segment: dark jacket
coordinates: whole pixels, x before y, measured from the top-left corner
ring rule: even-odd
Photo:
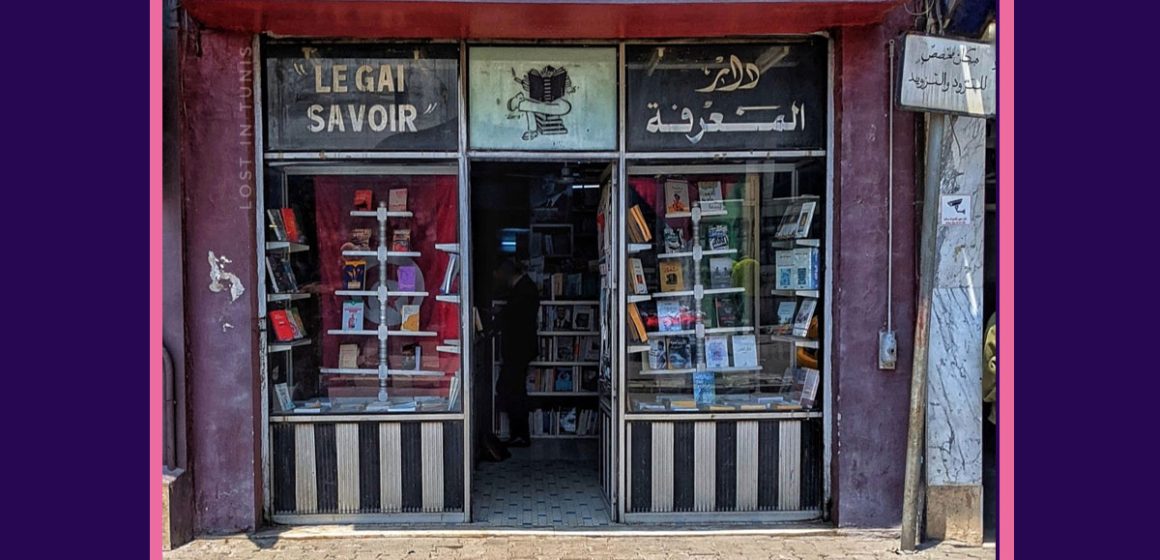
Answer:
[[[538,289],[533,281],[525,275],[520,278],[512,288],[507,298],[507,303],[502,307],[499,318],[499,328],[501,332],[501,355],[505,362],[516,363],[530,361],[534,359],[538,353],[538,340],[537,336],[539,305]]]

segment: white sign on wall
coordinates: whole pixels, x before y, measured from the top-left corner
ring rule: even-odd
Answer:
[[[970,224],[972,215],[971,195],[960,195],[942,194],[940,201],[940,223],[943,225],[961,225]]]
[[[995,50],[992,44],[913,34],[907,34],[904,43],[899,90],[899,103],[901,107],[914,110],[944,112],[989,118],[995,115],[997,87]]]

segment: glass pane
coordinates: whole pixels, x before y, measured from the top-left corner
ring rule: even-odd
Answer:
[[[339,167],[324,174],[271,173],[267,180],[266,204],[267,334],[272,414],[328,414],[461,411],[460,317],[458,289],[458,185],[455,165],[412,167],[383,165],[360,175],[343,175]]]
[[[629,168],[626,287],[629,302],[626,323],[629,352],[625,370],[629,413],[672,412],[799,411],[816,409],[821,378],[818,358],[824,255],[825,184],[824,157],[785,162],[724,162],[701,165],[636,165]]]

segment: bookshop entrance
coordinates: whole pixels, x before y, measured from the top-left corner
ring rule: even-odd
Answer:
[[[475,378],[473,389],[474,461],[472,475],[472,518],[476,523],[504,527],[577,528],[606,526],[612,522],[611,488],[615,479],[612,409],[611,340],[608,306],[612,304],[611,243],[611,198],[614,165],[604,162],[484,162],[471,163],[472,283],[483,331],[474,340]]]

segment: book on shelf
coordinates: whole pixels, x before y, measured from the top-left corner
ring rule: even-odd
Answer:
[[[693,382],[694,400],[697,405],[710,405],[714,403],[716,399],[715,388],[715,373],[710,371],[698,371],[693,373]]]
[[[708,246],[710,250],[721,250],[728,249],[730,244],[729,231],[729,227],[724,224],[714,224],[707,227],[708,241]]]
[[[292,268],[291,263],[280,255],[275,253],[267,254],[266,261],[268,274],[271,284],[272,290],[276,293],[284,293],[297,292],[298,286]]]
[[[804,409],[812,409],[814,405],[820,378],[820,372],[816,369],[800,367],[798,368],[793,368],[793,382],[789,398],[793,402],[799,405]]]
[[[458,371],[449,383],[449,386],[447,399],[448,405],[448,409],[453,411],[458,405],[462,389],[462,383]]]
[[[590,331],[595,330],[594,319],[594,309],[589,306],[578,306],[574,311],[572,323],[572,329],[578,331]]]
[[[448,265],[445,270],[445,274],[440,286],[440,290],[442,294],[449,294],[453,293],[454,285],[458,275],[459,263],[459,255],[452,252],[449,256]]]
[[[286,229],[280,209],[267,209],[267,215],[269,223],[269,227],[272,231],[276,240],[279,241],[288,241]]]
[[[669,401],[669,409],[673,411],[695,411],[699,410],[696,400],[684,399],[675,399]]]
[[[817,300],[813,298],[803,298],[795,316],[792,332],[794,336],[804,337],[808,335],[809,327],[816,310]]]
[[[682,330],[682,312],[687,310],[677,301],[658,301],[656,307],[659,323],[658,327],[660,332],[674,332]]]
[[[724,288],[729,288],[733,286],[732,277],[732,271],[734,263],[733,259],[728,257],[714,257],[709,259],[710,283],[710,287],[715,289]]]
[[[288,412],[293,410],[295,406],[290,393],[289,388],[287,383],[279,383],[275,385],[275,392],[281,412]]]
[[[644,272],[642,260],[634,257],[628,259],[630,270],[630,283],[634,294],[639,295],[648,295],[648,288],[646,278]]]
[[[639,342],[646,342],[649,340],[644,325],[643,321],[638,308],[636,304],[630,302],[627,306],[627,311],[629,319],[629,331],[634,341]]]
[[[666,338],[654,338],[649,341],[648,364],[650,370],[662,370],[668,368],[668,362]]]
[[[555,371],[555,377],[552,390],[555,392],[573,392],[573,370],[570,368],[557,368]]]
[[[664,235],[665,251],[671,253],[684,251],[688,246],[689,240],[685,233],[685,229],[680,227],[671,227],[665,224],[663,235]]]
[[[645,220],[639,205],[633,205],[629,210],[628,231],[631,242],[636,243],[649,243],[652,239],[651,229]]]
[[[723,199],[721,182],[717,181],[702,181],[698,183],[699,203],[702,211],[722,211],[725,209]]]
[[[401,330],[411,332],[416,332],[420,330],[420,305],[403,305],[400,310],[401,316]]]
[[[401,228],[403,229],[397,229],[392,232],[392,239],[390,251],[394,252],[407,252],[411,251],[411,229]]]
[[[410,292],[416,290],[419,271],[418,267],[413,265],[404,265],[398,267],[396,272],[397,276],[397,288],[399,291]]]
[[[402,359],[398,369],[409,370],[418,370],[422,369],[422,355],[423,357],[422,346],[418,343],[410,343],[402,346],[401,351],[401,355]]]
[[[305,235],[299,224],[296,212],[293,208],[280,208],[287,241],[302,243],[305,242]]]
[[[373,235],[372,229],[368,228],[352,228],[350,235],[350,241],[349,245],[344,245],[343,250],[356,250],[365,251],[370,250],[370,246]]]
[[[688,212],[690,210],[689,201],[689,185],[687,181],[679,180],[667,180],[664,185],[665,195],[665,205],[666,213]]]
[[[562,410],[559,416],[559,433],[574,435],[577,433],[577,412],[575,408]]]
[[[354,209],[357,211],[369,211],[373,210],[373,190],[369,189],[358,189],[354,191]]]
[[[728,340],[726,336],[709,336],[705,338],[705,359],[706,367],[711,368],[729,368],[729,353]]]
[[[304,338],[306,334],[306,329],[297,308],[291,307],[288,315],[292,325],[296,332],[296,338],[299,339]]]
[[[794,256],[793,250],[777,250],[775,254],[775,289],[780,290],[792,290],[796,289],[796,276]]]
[[[360,352],[360,348],[358,344],[341,344],[339,347],[338,367],[346,369],[349,368],[358,368],[358,360]]]
[[[575,337],[569,336],[560,336],[556,338],[555,351],[555,360],[563,362],[572,361],[576,360],[575,349]]]
[[[363,301],[345,300],[342,305],[342,322],[341,329],[345,331],[359,331],[364,330],[365,304]]]
[[[773,334],[787,335],[792,333],[794,324],[797,305],[795,298],[779,298],[775,304],[775,322],[772,328]]]
[[[818,285],[819,275],[819,252],[818,248],[810,247],[800,247],[792,250],[795,279],[794,277],[795,289],[802,290],[815,290],[819,289]]]
[[[583,288],[583,275],[580,273],[570,273],[565,276],[565,284],[563,294],[566,297],[578,297],[582,294]]]
[[[732,335],[733,357],[733,363],[735,367],[757,367],[758,363],[756,339],[755,335]]]
[[[572,310],[571,306],[565,305],[556,305],[552,306],[545,306],[544,308],[549,315],[551,320],[549,330],[554,331],[567,331],[572,329]]]
[[[674,337],[669,337],[667,344],[667,356],[669,369],[684,369],[693,367],[694,363],[694,354],[695,344],[692,337],[684,336],[678,336]]]
[[[737,299],[729,295],[720,295],[714,298],[714,308],[716,312],[716,326],[724,328],[738,326],[739,318],[739,311],[737,305]]]
[[[589,366],[581,367],[580,382],[580,390],[586,392],[596,392],[599,387],[599,370],[595,367]]]
[[[588,337],[583,337],[581,357],[582,361],[588,361],[595,362],[600,359],[600,341],[599,337],[593,336],[586,336]]]
[[[661,292],[681,291],[685,290],[684,274],[683,265],[679,259],[667,259],[659,262],[658,266],[661,283]]]
[[[796,233],[802,205],[799,203],[791,203],[786,206],[775,234],[775,239],[788,239],[794,237]]]
[[[808,237],[812,226],[814,213],[817,203],[813,201],[802,202],[796,222],[794,238],[804,238]]]
[[[554,351],[554,337],[539,337],[539,344],[538,361],[553,361]]]
[[[365,290],[366,265],[367,261],[360,259],[355,260],[345,260],[343,267],[343,289],[348,290]]]
[[[272,310],[268,314],[277,342],[289,342],[299,339],[299,332],[295,324],[293,324],[291,316],[288,310]]]
[[[397,189],[390,189],[388,195],[388,211],[393,212],[403,212],[407,211],[408,203],[408,191],[404,188]]]

